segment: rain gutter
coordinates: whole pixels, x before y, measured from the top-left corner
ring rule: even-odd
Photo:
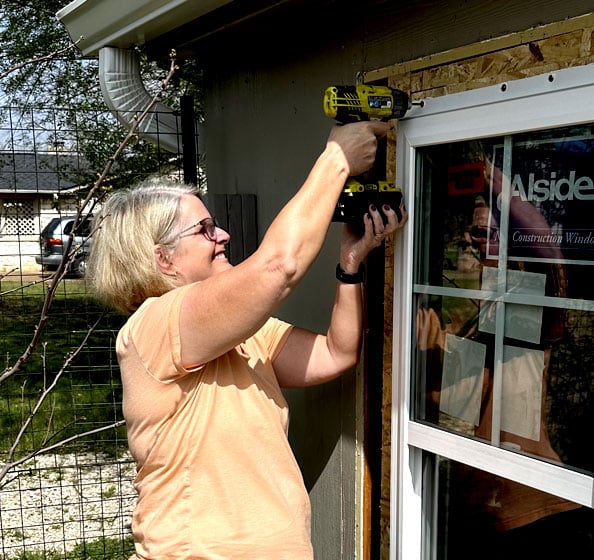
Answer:
[[[85,56],[97,56],[100,49],[107,46],[125,48],[142,45],[147,42],[211,12],[231,2],[231,0],[74,0],[57,12],[56,16],[66,28],[73,42],[77,42],[78,47]]]

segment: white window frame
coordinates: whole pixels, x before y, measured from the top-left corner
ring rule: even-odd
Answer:
[[[421,458],[423,450],[494,473],[590,507],[594,507],[594,478],[589,475],[454,434],[413,421],[410,412],[411,327],[413,323],[413,242],[415,203],[415,161],[416,149],[424,146],[594,122],[594,64],[567,69],[478,89],[424,100],[422,106],[414,106],[398,125],[396,170],[397,184],[402,186],[410,221],[396,241],[394,283],[393,378],[390,539],[390,558],[394,560],[422,560],[422,526],[431,521],[422,519],[422,483]],[[583,309],[594,311],[594,301],[583,301]]]

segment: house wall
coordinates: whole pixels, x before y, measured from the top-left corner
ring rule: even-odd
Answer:
[[[64,197],[56,203],[52,196],[15,196],[11,194],[1,194],[0,199],[0,261],[0,276],[5,276],[9,279],[14,276],[38,274],[42,272],[41,266],[36,263],[35,257],[40,254],[40,244],[39,235],[45,226],[55,217],[61,214],[76,213],[77,209],[77,199],[69,197]],[[10,206],[16,203],[25,204],[25,209],[20,210],[18,219],[11,211]]]
[[[292,2],[229,29],[230,33],[220,32],[190,46],[205,68],[205,101],[207,128],[205,139],[209,190],[219,193],[256,193],[260,236],[305,178],[310,166],[323,148],[331,123],[323,116],[321,100],[324,89],[331,84],[355,83],[358,74],[389,81],[392,85],[428,95],[442,93],[470,81],[500,80],[503,71],[512,79],[531,71],[531,66],[543,68],[537,50],[524,47],[503,53],[494,61],[504,66],[481,75],[481,65],[492,60],[483,54],[473,65],[459,57],[453,65],[433,69],[430,60],[434,55],[587,13],[593,9],[590,1],[576,0],[441,1],[371,2]],[[291,438],[311,493],[313,510],[313,534],[317,557],[327,559],[356,557],[355,529],[357,522],[357,483],[354,475],[357,459],[356,440],[358,436],[356,414],[357,374],[353,374],[322,388],[289,392],[292,414]],[[339,225],[333,224],[325,247],[306,279],[280,312],[281,317],[312,329],[326,329],[334,290],[334,267],[337,259]],[[386,309],[390,309],[392,248],[387,246]],[[383,557],[387,554],[388,493],[384,492],[384,518]],[[387,316],[385,364],[390,365],[391,318]],[[425,59],[424,68],[413,72],[406,62]],[[547,62],[549,42],[538,45]],[[391,401],[386,393],[385,415],[388,419]],[[386,420],[384,440],[387,450],[390,444]],[[454,86],[447,74],[455,73],[458,85]],[[562,41],[557,52],[561,59],[565,51]],[[516,60],[522,60],[522,71],[516,69]]]
[[[41,267],[35,262],[35,254],[39,253],[39,236],[27,236],[23,239],[19,239],[14,236],[3,236],[0,240],[0,277],[36,274],[41,273]]]

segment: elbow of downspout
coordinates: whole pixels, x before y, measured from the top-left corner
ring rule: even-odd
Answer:
[[[130,130],[136,123],[136,119],[153,102],[153,97],[147,91],[141,78],[139,56],[136,51],[129,49],[122,49],[111,47],[102,47],[99,52],[99,76],[101,89],[105,103],[109,109],[123,126]],[[182,153],[181,127],[180,116],[174,110],[161,102],[157,102],[138,126],[138,135],[154,143],[169,152]]]

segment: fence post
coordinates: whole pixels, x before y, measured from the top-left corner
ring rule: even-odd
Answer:
[[[197,185],[198,181],[197,164],[195,117],[194,107],[193,104],[194,100],[193,96],[187,95],[183,95],[180,100],[181,112],[181,126],[183,171],[184,181],[186,184]]]

